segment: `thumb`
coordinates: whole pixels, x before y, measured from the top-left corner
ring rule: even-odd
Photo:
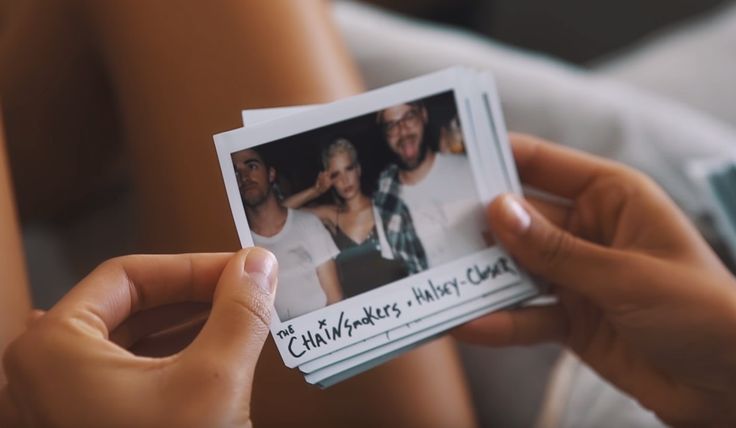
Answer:
[[[214,293],[211,313],[201,332],[194,341],[183,353],[188,357],[192,357],[195,361],[201,358],[209,359],[214,357],[220,367],[237,372],[245,370],[251,378],[264,343],[268,335],[277,279],[277,263],[275,257],[269,252],[260,248],[242,249],[232,257],[223,270]]]
[[[505,194],[495,199],[491,204],[488,211],[491,228],[506,250],[525,268],[532,273],[553,284],[576,292],[604,306],[610,302],[623,280],[620,276],[626,271],[621,267],[625,263],[621,253],[579,238],[555,226],[526,201],[512,194]]]

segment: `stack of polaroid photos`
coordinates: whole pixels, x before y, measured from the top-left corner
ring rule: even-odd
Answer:
[[[736,267],[736,153],[730,153],[721,158],[713,159],[702,159],[691,162],[688,166],[688,174],[701,189],[705,205],[708,209],[712,221],[719,238],[726,247],[727,257],[732,268]]]
[[[502,192],[521,192],[493,80],[488,74],[462,68],[451,68],[328,104],[248,111],[243,112],[245,127],[214,136],[231,209],[242,246],[261,246],[273,251],[279,262],[279,278],[271,331],[286,366],[300,369],[309,383],[327,387],[366,370],[481,315],[524,302],[540,293],[536,285],[493,240],[485,220],[485,206]]]

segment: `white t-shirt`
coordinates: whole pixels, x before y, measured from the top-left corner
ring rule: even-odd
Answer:
[[[415,228],[427,255],[429,267],[433,268],[487,247],[483,238],[485,227],[483,211],[472,175],[470,164],[466,156],[437,153],[431,170],[425,178],[415,185],[400,185],[400,196],[408,207]]]
[[[318,266],[335,257],[339,252],[328,232],[318,218],[312,214],[297,210],[288,209],[286,222],[279,233],[271,237],[264,237],[252,232],[254,243],[273,252],[279,263],[279,281],[275,301],[275,308],[282,322],[326,306],[327,300],[316,272]]]

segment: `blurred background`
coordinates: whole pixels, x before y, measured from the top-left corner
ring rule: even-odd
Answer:
[[[728,0],[629,0],[607,1],[563,0],[542,1],[536,0],[411,0],[398,2],[389,0],[370,0],[367,2],[394,12],[441,24],[462,28],[503,43],[543,53],[577,64],[586,64],[631,47],[646,38],[685,22],[728,2]]]

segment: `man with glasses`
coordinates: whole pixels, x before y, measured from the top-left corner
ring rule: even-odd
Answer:
[[[403,231],[407,229],[395,213],[402,207],[407,207],[417,236],[426,254],[428,268],[433,268],[486,247],[482,234],[485,229],[481,207],[467,156],[436,153],[427,139],[428,112],[423,104],[416,102],[393,106],[378,112],[377,119],[388,147],[395,156],[395,163],[389,164],[380,175],[378,188],[374,196],[374,202],[381,215],[389,241],[408,240]]]

